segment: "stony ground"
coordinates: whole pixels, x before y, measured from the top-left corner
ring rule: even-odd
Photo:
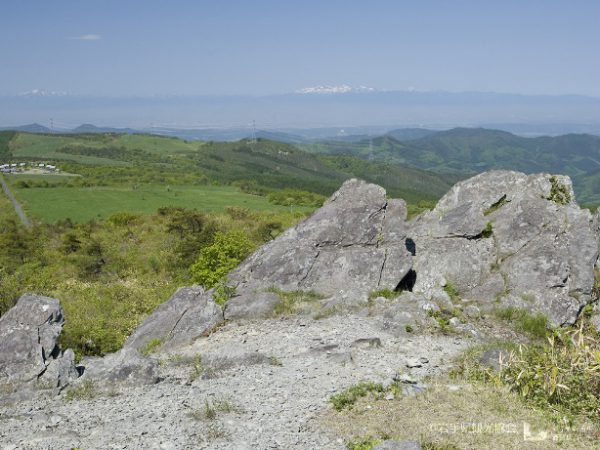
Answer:
[[[116,386],[100,388],[93,385],[82,385],[70,401],[66,395],[38,398],[0,407],[0,449],[193,449],[200,448],[223,449],[344,449],[346,443],[321,427],[319,417],[331,408],[329,401],[331,395],[359,381],[386,381],[399,371],[418,379],[445,371],[451,359],[474,341],[465,337],[412,333],[398,338],[383,330],[381,317],[347,315],[316,320],[297,317],[238,323],[229,323],[212,334],[170,355],[160,354],[163,381],[153,386]]]

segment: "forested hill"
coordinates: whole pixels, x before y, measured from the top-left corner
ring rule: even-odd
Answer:
[[[437,199],[446,192],[456,179],[397,164],[385,164],[380,161],[370,161],[350,156],[327,156],[310,154],[290,144],[264,139],[229,142],[203,142],[151,135],[109,134],[35,134],[19,132],[0,132],[0,152],[5,148],[4,158],[15,162],[34,161],[59,163],[68,171],[83,175],[85,182],[92,185],[121,183],[184,184],[233,184],[241,186],[247,192],[263,194],[273,190],[289,187],[330,196],[347,178],[358,177],[384,186],[391,195],[404,198],[411,203]]]
[[[452,173],[462,177],[492,169],[509,169],[528,173],[549,172],[569,175],[573,180],[578,199],[582,203],[600,204],[600,137],[586,134],[571,134],[554,137],[525,138],[502,131],[477,128],[456,128],[450,130],[433,133],[417,139],[405,140],[397,139],[389,134],[370,140],[366,139],[357,143],[325,141],[303,146],[308,150],[316,153],[353,155],[367,159],[390,162],[444,174]]]

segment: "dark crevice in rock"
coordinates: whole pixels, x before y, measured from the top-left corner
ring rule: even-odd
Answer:
[[[383,217],[381,222],[383,227],[383,225],[385,218],[385,214],[387,207],[387,201],[386,203],[382,205],[379,209],[375,211],[368,216],[368,219],[371,219],[375,217],[380,213],[383,212]]]
[[[186,308],[179,317],[174,325],[172,329],[168,334],[169,337],[173,336],[174,332],[176,329],[179,323],[188,311],[188,308]]]
[[[310,266],[301,280],[299,281],[298,286],[301,286],[306,279],[307,279],[319,256],[321,252],[319,250],[314,257]]]
[[[407,291],[412,292],[412,291],[417,279],[417,273],[411,268],[398,284],[394,290],[398,292],[403,291]]]
[[[384,250],[384,255],[382,263],[379,274],[379,278],[378,281],[377,286],[380,286],[382,277],[383,275],[383,271],[384,271],[387,259],[388,253],[387,249]]]
[[[410,252],[412,256],[416,256],[416,244],[414,240],[410,238],[406,238],[405,241],[405,248]]]

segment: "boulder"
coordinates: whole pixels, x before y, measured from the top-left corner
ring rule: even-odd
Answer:
[[[212,290],[206,291],[202,286],[192,286],[179,289],[171,298],[156,309],[134,332],[127,340],[124,345],[124,349],[133,349],[143,352],[151,350],[151,348],[165,350],[190,343],[203,335],[223,321],[223,313],[221,307],[214,302]]]
[[[115,383],[120,383],[134,385],[143,385],[154,384],[160,381],[158,363],[155,359],[149,358],[142,355],[134,348],[129,347],[103,357],[89,357],[82,360],[85,370],[82,380],[89,380],[103,384],[112,385]]]
[[[366,302],[368,294],[372,291],[385,288],[395,289],[409,273],[412,265],[405,224],[406,206],[404,200],[388,200],[384,188],[354,179],[345,182],[339,190],[313,215],[257,250],[229,275],[229,284],[235,287],[238,294],[247,298],[244,302],[259,302],[264,305],[265,299],[255,295],[270,288],[275,288],[286,291],[313,291],[325,297],[333,298],[336,303],[355,305]],[[234,296],[231,305],[238,305]],[[250,314],[254,314],[254,309],[250,307]],[[261,314],[265,313],[261,305]]]
[[[434,209],[415,220],[408,233],[415,243],[414,271],[417,275],[414,290],[430,299],[435,291],[451,285],[464,298],[490,304],[495,300],[545,314],[553,325],[573,324],[583,306],[590,302],[594,276],[594,266],[598,258],[598,246],[589,211],[580,209],[576,203],[570,179],[564,176],[544,174],[527,175],[509,171],[490,171],[458,183],[440,200]]]
[[[79,372],[75,366],[73,353],[70,349],[63,353],[59,347],[57,342],[64,323],[63,311],[58,300],[52,298],[28,294],[22,296],[17,302],[4,316],[0,317],[0,384],[8,384],[12,385],[32,382],[39,383],[39,387],[64,388],[72,379],[79,377]]]

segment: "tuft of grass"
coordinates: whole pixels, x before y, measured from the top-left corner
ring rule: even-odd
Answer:
[[[273,366],[277,366],[279,367],[283,366],[283,364],[280,359],[275,356],[270,356],[269,359],[269,364]]]
[[[446,444],[444,443],[442,444],[434,442],[426,442],[421,444],[422,449],[425,450],[459,450],[459,447],[456,446],[452,444]]]
[[[449,333],[453,330],[450,324],[450,319],[455,315],[443,310],[442,311],[436,310],[429,310],[428,315],[436,320],[440,328],[443,333]]]
[[[365,397],[370,394],[380,395],[384,393],[385,389],[381,383],[367,382],[361,382],[361,383],[348,387],[347,389],[330,397],[330,400],[335,410],[340,411],[346,408],[351,408],[359,398]]]
[[[524,332],[535,338],[542,339],[547,336],[548,324],[548,318],[541,313],[533,314],[524,309],[515,307],[506,307],[495,310],[495,315],[501,319],[512,323],[518,331]]]
[[[187,414],[195,420],[204,420],[211,421],[215,420],[220,413],[230,413],[239,411],[239,408],[234,405],[229,399],[221,398],[210,400],[205,400],[203,408],[193,410]]]
[[[448,281],[445,286],[444,285],[443,289],[449,296],[452,302],[456,302],[460,301],[460,294],[458,290],[454,285],[454,284],[449,281]]]
[[[369,437],[364,437],[362,438],[357,438],[350,441],[345,445],[348,450],[372,450],[376,446],[384,442],[380,439]]]
[[[202,376],[205,371],[205,368],[203,364],[201,355],[198,355],[193,359],[192,364],[192,372],[190,376],[190,382],[192,382]]]
[[[498,210],[508,202],[506,194],[504,194],[500,199],[484,211],[484,215],[487,216]]]
[[[304,291],[300,290],[294,291],[286,291],[273,287],[267,290],[268,292],[272,292],[278,295],[280,300],[275,306],[273,312],[274,316],[289,315],[296,314],[302,305],[314,303],[325,298],[326,297],[313,291]]]
[[[92,380],[86,379],[79,384],[68,389],[66,393],[65,399],[70,402],[72,401],[91,400],[95,398],[99,393],[96,384]]]
[[[400,292],[395,291],[388,288],[384,288],[379,290],[373,291],[369,293],[368,298],[369,303],[372,303],[375,299],[379,297],[383,297],[390,300],[396,298],[400,295]]]
[[[142,355],[147,356],[148,356],[156,350],[164,343],[164,339],[162,338],[155,338],[151,340],[144,346],[139,350]]]
[[[485,227],[482,231],[481,233],[482,237],[487,238],[488,238],[492,237],[493,233],[493,223],[488,221]]]

